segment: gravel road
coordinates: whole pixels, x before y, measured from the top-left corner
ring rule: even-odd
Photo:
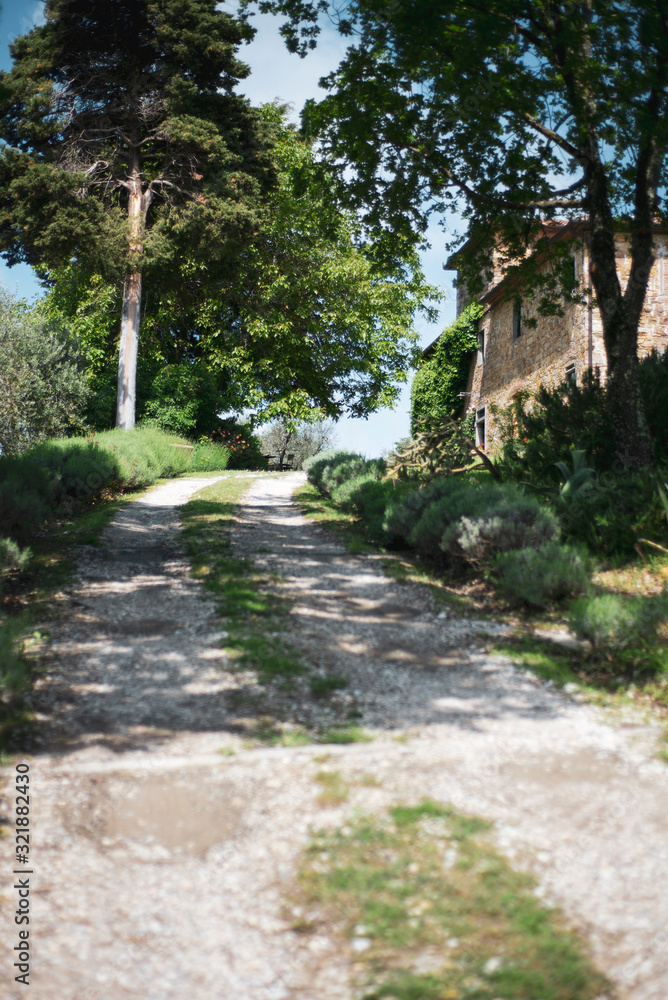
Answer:
[[[292,931],[283,901],[311,827],[340,822],[355,808],[375,809],[428,796],[496,821],[496,842],[509,857],[538,876],[542,895],[559,905],[590,944],[596,963],[616,984],[620,1000],[667,1000],[668,990],[668,768],[652,756],[653,732],[649,727],[614,728],[595,710],[552,690],[485,649],[504,626],[439,611],[425,589],[384,577],[377,555],[349,555],[329,533],[304,519],[290,497],[303,478],[299,473],[249,476],[233,547],[268,571],[274,589],[292,602],[286,625],[290,640],[315,673],[344,676],[349,683],[328,709],[301,693],[291,712],[296,724],[335,721],[353,706],[373,741],[329,748],[329,764],[351,782],[351,799],[336,808],[318,805],[321,746],[246,749],[238,717],[238,694],[247,693],[248,677],[228,669],[224,629],[211,600],[191,577],[179,537],[179,506],[212,479],[180,480],[159,487],[123,510],[106,530],[100,547],[82,550],[78,576],[65,595],[48,651],[48,669],[34,695],[42,739],[29,759],[32,799],[31,998],[41,1000],[353,1000],[348,978],[353,956],[323,934],[308,940]],[[14,937],[10,842],[0,843],[3,860],[3,1000],[26,996],[12,970]],[[363,788],[360,778],[372,773],[379,786]]]

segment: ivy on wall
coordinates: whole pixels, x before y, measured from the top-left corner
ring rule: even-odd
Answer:
[[[463,407],[463,399],[458,395],[466,390],[472,357],[478,346],[478,323],[484,309],[479,303],[470,303],[453,323],[444,330],[437,343],[433,354],[422,363],[413,380],[411,391],[411,428],[414,435],[420,430],[431,430],[443,421],[443,413],[458,416]]]

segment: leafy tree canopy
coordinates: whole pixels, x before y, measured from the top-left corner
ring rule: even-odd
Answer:
[[[16,301],[5,290],[0,290],[0,453],[4,455],[18,454],[39,441],[81,427],[83,410],[88,390],[81,357],[72,340],[54,330],[43,320],[29,314],[24,304]]]
[[[207,261],[210,268],[231,268],[239,250],[257,227],[256,210],[261,190],[272,180],[266,129],[246,100],[233,93],[233,87],[249,70],[235,55],[236,48],[253,34],[210,0],[111,0],[103,5],[92,0],[47,0],[46,23],[12,42],[13,69],[0,78],[11,94],[2,101],[0,176],[0,248],[8,261],[59,266],[74,258],[113,278],[124,275],[130,263],[137,265],[136,251],[129,241],[127,211],[133,165],[139,168],[148,223],[140,262],[155,281],[172,279],[167,267],[185,251]]]
[[[263,211],[258,235],[239,257],[239,276],[212,286],[206,266],[194,256],[181,259],[178,279],[171,288],[149,289],[144,301],[144,366],[202,362],[215,374],[220,394],[220,409],[253,409],[262,421],[278,417],[294,421],[316,416],[363,415],[394,401],[411,365],[418,357],[413,319],[419,309],[431,317],[429,302],[439,294],[424,282],[415,252],[408,246],[390,262],[379,262],[370,248],[364,245],[354,216],[338,208],[327,170],[317,163],[312,150],[284,120],[283,109],[270,105],[260,111],[275,138],[274,157],[279,181]],[[91,371],[102,385],[113,363],[114,323],[120,292],[98,276],[72,266],[46,275],[53,287],[42,308],[73,323],[86,348]],[[139,381],[141,412],[142,364]]]
[[[76,262],[112,281],[124,278],[119,359],[117,422],[127,429],[135,424],[136,376],[142,285],[149,282],[153,292],[178,281],[182,257],[198,263],[209,280],[228,282],[237,267],[240,253],[258,230],[258,209],[274,178],[267,124],[233,88],[249,69],[235,57],[238,46],[254,33],[210,0],[46,0],[46,23],[16,40],[11,47],[13,69],[0,75],[0,140],[5,144],[0,151],[0,251],[11,264],[21,260],[54,268]]]
[[[666,218],[661,195],[665,189],[668,140],[668,5],[662,0],[491,0],[483,5],[475,0],[353,0],[340,13],[326,0],[259,0],[259,10],[287,13],[289,20],[282,30],[290,48],[303,53],[315,44],[323,13],[329,13],[353,42],[339,68],[324,81],[330,96],[305,110],[307,126],[321,136],[323,152],[337,167],[342,194],[385,248],[423,239],[429,216],[459,211],[468,224],[468,240],[457,260],[470,292],[479,291],[492,266],[492,251],[500,253],[496,263],[517,275],[551,309],[567,271],[563,259],[550,267],[551,247],[543,218],[582,217],[588,222],[593,286],[602,317],[611,386],[610,413],[620,457],[627,466],[646,464],[650,451],[637,374],[637,330],[654,253],[653,223]],[[615,268],[615,234],[620,223],[629,238],[630,278],[623,286]],[[516,272],[530,245],[545,253],[541,266]]]

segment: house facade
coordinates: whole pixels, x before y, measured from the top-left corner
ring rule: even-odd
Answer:
[[[508,285],[509,280],[497,272],[479,299],[485,311],[479,322],[478,353],[472,362],[465,398],[465,415],[475,414],[476,442],[490,450],[500,443],[492,407],[508,407],[517,393],[523,389],[532,394],[542,386],[553,387],[569,379],[579,381],[585,369],[597,369],[605,379],[606,365],[602,323],[598,308],[592,302],[587,235],[582,223],[562,223],[554,238],[579,237],[573,251],[573,266],[576,283],[587,294],[585,303],[564,303],[563,316],[544,317],[537,314],[530,301],[515,299]],[[648,353],[654,348],[663,352],[668,345],[668,233],[657,231],[655,256],[640,324],[638,345],[639,357]],[[622,287],[626,286],[630,269],[630,257],[627,243],[621,235],[617,240],[617,268]],[[470,300],[465,288],[459,288],[456,314],[462,311]],[[528,319],[535,319],[535,326],[526,324]]]

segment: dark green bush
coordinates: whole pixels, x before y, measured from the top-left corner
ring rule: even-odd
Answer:
[[[25,548],[21,549],[13,540],[0,537],[0,594],[2,591],[4,580],[13,574],[21,573],[29,563],[32,556],[31,548]]]
[[[655,350],[642,359],[639,366],[639,375],[641,391],[650,432],[652,438],[655,461],[659,464],[668,462],[668,352],[659,353]]]
[[[388,504],[406,487],[387,479],[381,480],[372,472],[363,474],[340,485],[332,495],[333,502],[342,509],[353,513],[362,520],[367,537],[372,541],[378,543],[392,543],[396,541],[395,537],[384,528]]]
[[[585,370],[578,384],[568,381],[554,388],[541,388],[532,400],[527,392],[518,393],[511,407],[498,413],[502,432],[502,451],[499,459],[504,476],[538,485],[558,484],[559,476],[553,464],[558,461],[568,462],[571,449],[578,448],[585,452],[589,463],[599,475],[608,472],[620,474],[610,427],[606,386],[602,384],[597,371]],[[668,462],[668,352],[653,351],[639,362],[639,377],[642,396],[657,464]]]
[[[171,477],[194,471],[211,471],[225,469],[229,451],[219,445],[191,446],[185,441],[151,427],[125,431],[116,430],[102,433],[92,438],[55,439],[38,445],[21,455],[0,457],[0,522],[4,534],[22,537],[29,534],[62,504],[89,501],[106,488],[136,488],[149,485],[164,477]]]
[[[147,399],[141,412],[143,422],[151,422],[166,431],[187,436],[194,436],[211,433],[218,423],[217,413],[221,405],[221,396],[214,376],[201,361],[191,364],[168,364],[159,369],[152,380]]]
[[[608,593],[582,598],[574,602],[569,613],[569,626],[579,638],[589,640],[596,651],[613,654],[635,646],[651,645],[656,639],[659,625],[668,618],[668,592],[653,597],[631,597]]]
[[[229,451],[229,458],[226,468],[234,470],[263,470],[267,468],[268,463],[262,452],[262,444],[260,438],[253,433],[249,425],[237,421],[231,418],[218,421],[217,426],[208,437],[211,443],[221,445]]]
[[[579,542],[584,542],[591,551],[609,557],[630,556],[639,537],[661,540],[666,538],[666,520],[654,479],[650,474],[627,477],[620,477],[608,472],[600,478],[598,483],[570,498],[564,497],[557,502],[555,509],[559,517],[564,538]]]
[[[364,461],[363,456],[358,454],[338,449],[333,449],[306,460],[303,467],[307,474],[308,481],[325,495],[323,485],[323,478],[326,472],[333,470],[336,466],[357,460]]]
[[[493,560],[491,566],[495,580],[500,590],[513,600],[532,606],[543,608],[555,601],[584,592],[589,584],[591,570],[586,552],[582,547],[561,544],[554,540],[538,548],[526,548],[500,552]]]
[[[505,500],[512,500],[523,495],[516,486],[505,486],[490,480],[479,481],[461,477],[451,477],[441,481],[438,491],[439,496],[419,511],[408,535],[408,542],[426,556],[438,557],[441,552],[440,544],[447,529],[462,517],[475,515],[484,511]],[[410,503],[410,495],[405,498],[404,504],[408,507]]]
[[[486,508],[479,514],[462,516],[446,529],[439,543],[441,550],[451,557],[458,557],[475,566],[484,567],[500,553],[528,548],[537,549],[559,537],[559,524],[554,513],[540,504],[535,497],[528,496],[514,496]]]
[[[500,423],[502,447],[499,461],[504,477],[541,486],[557,486],[561,480],[555,463],[559,461],[568,462],[572,448],[580,448],[586,453],[589,464],[599,473],[613,469],[615,462],[614,444],[607,412],[605,388],[601,383],[598,373],[586,370],[580,383],[566,382],[553,389],[541,387],[527,408],[531,396],[526,392],[518,393],[510,407],[496,416]]]
[[[388,505],[385,521],[385,530],[391,535],[407,540],[425,510],[442,498],[458,493],[460,489],[459,484],[467,482],[457,477],[449,476],[442,476],[434,479],[424,485],[406,490],[404,495],[392,500]]]
[[[350,480],[363,476],[369,476],[380,480],[386,471],[386,462],[382,459],[367,460],[358,456],[352,460],[328,465],[323,471],[321,477],[321,491],[327,496],[333,496],[338,487]]]

